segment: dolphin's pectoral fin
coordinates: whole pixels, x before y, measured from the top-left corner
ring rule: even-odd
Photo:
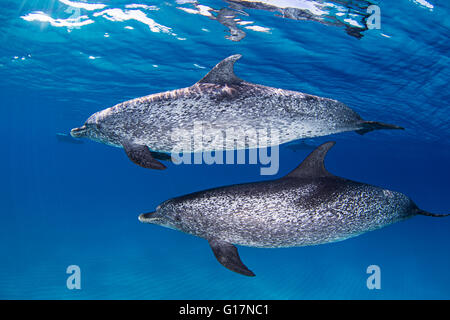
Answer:
[[[172,161],[171,154],[160,152],[154,151],[150,151],[150,152],[154,159],[166,161]]]
[[[361,135],[363,135],[367,133],[375,130],[386,129],[391,129],[404,130],[404,128],[399,126],[373,121],[364,121],[363,124],[363,128],[355,131],[357,133]]]
[[[333,175],[327,171],[324,165],[324,161],[325,157],[330,149],[335,145],[335,142],[327,142],[317,147],[313,152],[311,152],[308,156],[298,167],[285,176],[285,178],[313,178],[328,177],[332,177]]]
[[[126,153],[130,160],[136,164],[145,168],[161,170],[166,169],[166,166],[161,163],[154,158],[151,151],[149,150],[147,146],[143,145],[139,145],[127,142],[123,142],[122,145]]]
[[[233,244],[219,240],[211,239],[209,243],[217,260],[225,267],[234,272],[247,276],[255,276],[255,274],[251,271],[244,265],[240,259],[237,248]]]
[[[234,73],[234,64],[237,60],[241,58],[241,54],[237,54],[229,57],[223,60],[216,65],[206,76],[201,79],[198,83],[208,83],[225,85],[228,84],[235,84],[243,81],[237,77]]]

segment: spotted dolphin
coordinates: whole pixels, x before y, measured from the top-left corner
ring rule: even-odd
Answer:
[[[189,87],[150,95],[123,102],[112,107],[98,112],[89,117],[83,126],[71,130],[71,135],[76,138],[85,137],[110,145],[123,148],[130,159],[142,167],[154,169],[165,169],[165,165],[157,160],[169,160],[172,152],[187,151],[178,146],[191,146],[192,138],[202,141],[205,130],[212,129],[226,136],[225,142],[219,139],[194,145],[189,151],[193,153],[217,150],[234,150],[258,147],[262,148],[304,138],[323,136],[348,131],[355,131],[360,134],[379,129],[404,129],[398,126],[371,121],[365,121],[354,111],[341,102],[304,93],[269,87],[244,81],[237,77],[234,72],[234,64],[242,55],[233,55],[220,62],[205,76],[195,84]],[[248,134],[254,130],[266,130],[276,129],[278,139],[258,140]],[[195,123],[201,123],[201,130],[195,130]],[[192,135],[185,134],[192,131]]]
[[[208,240],[215,256],[222,265],[235,272],[248,276],[255,276],[242,262],[234,245],[267,248],[294,247],[323,244],[344,240],[401,221],[419,214],[436,217],[445,216],[430,213],[419,209],[413,201],[403,194],[335,176],[327,171],[324,166],[324,157],[335,142],[327,142],[317,148],[294,170],[281,179],[216,188],[179,197],[164,202],[153,212],[139,215],[140,222],[155,224],[178,230]]]

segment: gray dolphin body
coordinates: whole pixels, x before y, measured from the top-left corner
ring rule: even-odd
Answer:
[[[215,139],[197,144],[188,152],[253,148],[280,144],[299,139],[322,136],[347,131],[355,131],[361,134],[378,129],[402,129],[401,127],[370,121],[364,121],[358,114],[341,102],[298,92],[273,88],[247,82],[236,77],[233,70],[234,64],[242,55],[233,55],[220,62],[202,79],[191,87],[155,94],[127,101],[93,114],[82,127],[73,129],[71,133],[74,138],[86,137],[106,144],[124,148],[129,158],[138,165],[154,169],[162,169],[166,167],[156,159],[169,160],[171,152],[187,152],[181,146],[191,146],[191,141],[203,141],[206,130],[211,130],[225,136],[225,140]],[[248,132],[276,130],[278,139],[258,140]],[[201,130],[195,130],[195,123],[201,123]]]
[[[266,248],[292,247],[322,244],[344,240],[406,219],[418,214],[438,217],[443,216],[429,213],[420,209],[406,196],[400,193],[334,176],[324,168],[324,157],[335,142],[328,142],[318,147],[294,170],[283,178],[271,181],[236,185],[212,189],[168,200],[159,206],[156,211],[138,216],[141,222],[155,224],[175,229],[196,236],[207,239],[218,261],[227,268],[238,273],[249,276],[255,275],[240,260],[235,244],[246,246]]]

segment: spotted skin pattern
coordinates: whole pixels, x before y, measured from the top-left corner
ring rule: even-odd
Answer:
[[[154,214],[155,223],[206,239],[218,239],[225,242],[246,246],[266,248],[292,247],[314,245],[344,240],[391,224],[409,218],[415,214],[416,206],[408,197],[400,193],[381,189],[373,186],[336,177],[325,177],[317,179],[308,178],[304,179],[286,177],[278,180],[217,188],[169,200],[163,203]]]
[[[75,137],[83,136],[110,145],[121,147],[124,140],[133,144],[147,146],[150,150],[168,153],[179,151],[186,151],[186,146],[190,147],[189,152],[253,148],[276,145],[298,139],[322,136],[347,131],[367,129],[367,123],[354,111],[339,101],[298,92],[268,87],[243,81],[234,75],[233,64],[241,55],[236,55],[223,60],[205,76],[202,80],[190,87],[155,94],[127,101],[93,114],[86,122],[84,131],[72,132]],[[266,135],[277,134],[277,139],[262,140],[248,133],[259,130]],[[214,132],[213,137],[221,136],[222,139],[205,139],[209,132]],[[201,124],[200,130],[194,131],[194,123]],[[192,143],[193,139],[201,143]]]
[[[327,142],[316,148],[297,168],[281,179],[216,188],[194,193],[168,200],[157,207],[156,211],[140,215],[139,220],[144,223],[150,223],[178,230],[196,236],[207,239],[218,261],[227,268],[242,275],[255,276],[242,262],[234,244],[253,247],[270,248],[290,247],[316,245],[344,240],[406,219],[418,214],[436,217],[444,217],[449,215],[433,214],[420,209],[406,196],[400,193],[334,176],[325,169],[324,158],[335,142]]]
[[[280,89],[270,88],[245,82],[235,85],[196,84],[191,87],[152,95],[128,101],[97,113],[90,117],[86,123],[94,128],[89,137],[104,143],[119,146],[124,139],[140,145],[147,145],[152,151],[171,152],[174,146],[174,140],[181,141],[180,145],[184,145],[185,134],[172,139],[178,128],[194,133],[194,122],[201,123],[204,127],[198,138],[200,142],[206,130],[233,131],[233,138],[242,142],[251,130],[263,130],[274,127],[280,134],[280,144],[301,138],[321,136],[345,131],[363,129],[363,121],[356,113],[338,101]],[[217,144],[204,145],[211,150],[223,147],[219,140]],[[258,147],[258,141],[251,139],[247,147]],[[203,151],[203,144],[200,149],[193,149],[194,152]]]

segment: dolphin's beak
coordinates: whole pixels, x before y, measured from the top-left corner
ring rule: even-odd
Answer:
[[[83,137],[85,134],[87,130],[86,126],[84,125],[81,127],[72,129],[70,133],[72,137],[76,138]]]
[[[156,212],[149,212],[151,213],[140,214],[138,218],[140,222],[145,223],[154,223],[160,219],[157,217],[156,216]]]

